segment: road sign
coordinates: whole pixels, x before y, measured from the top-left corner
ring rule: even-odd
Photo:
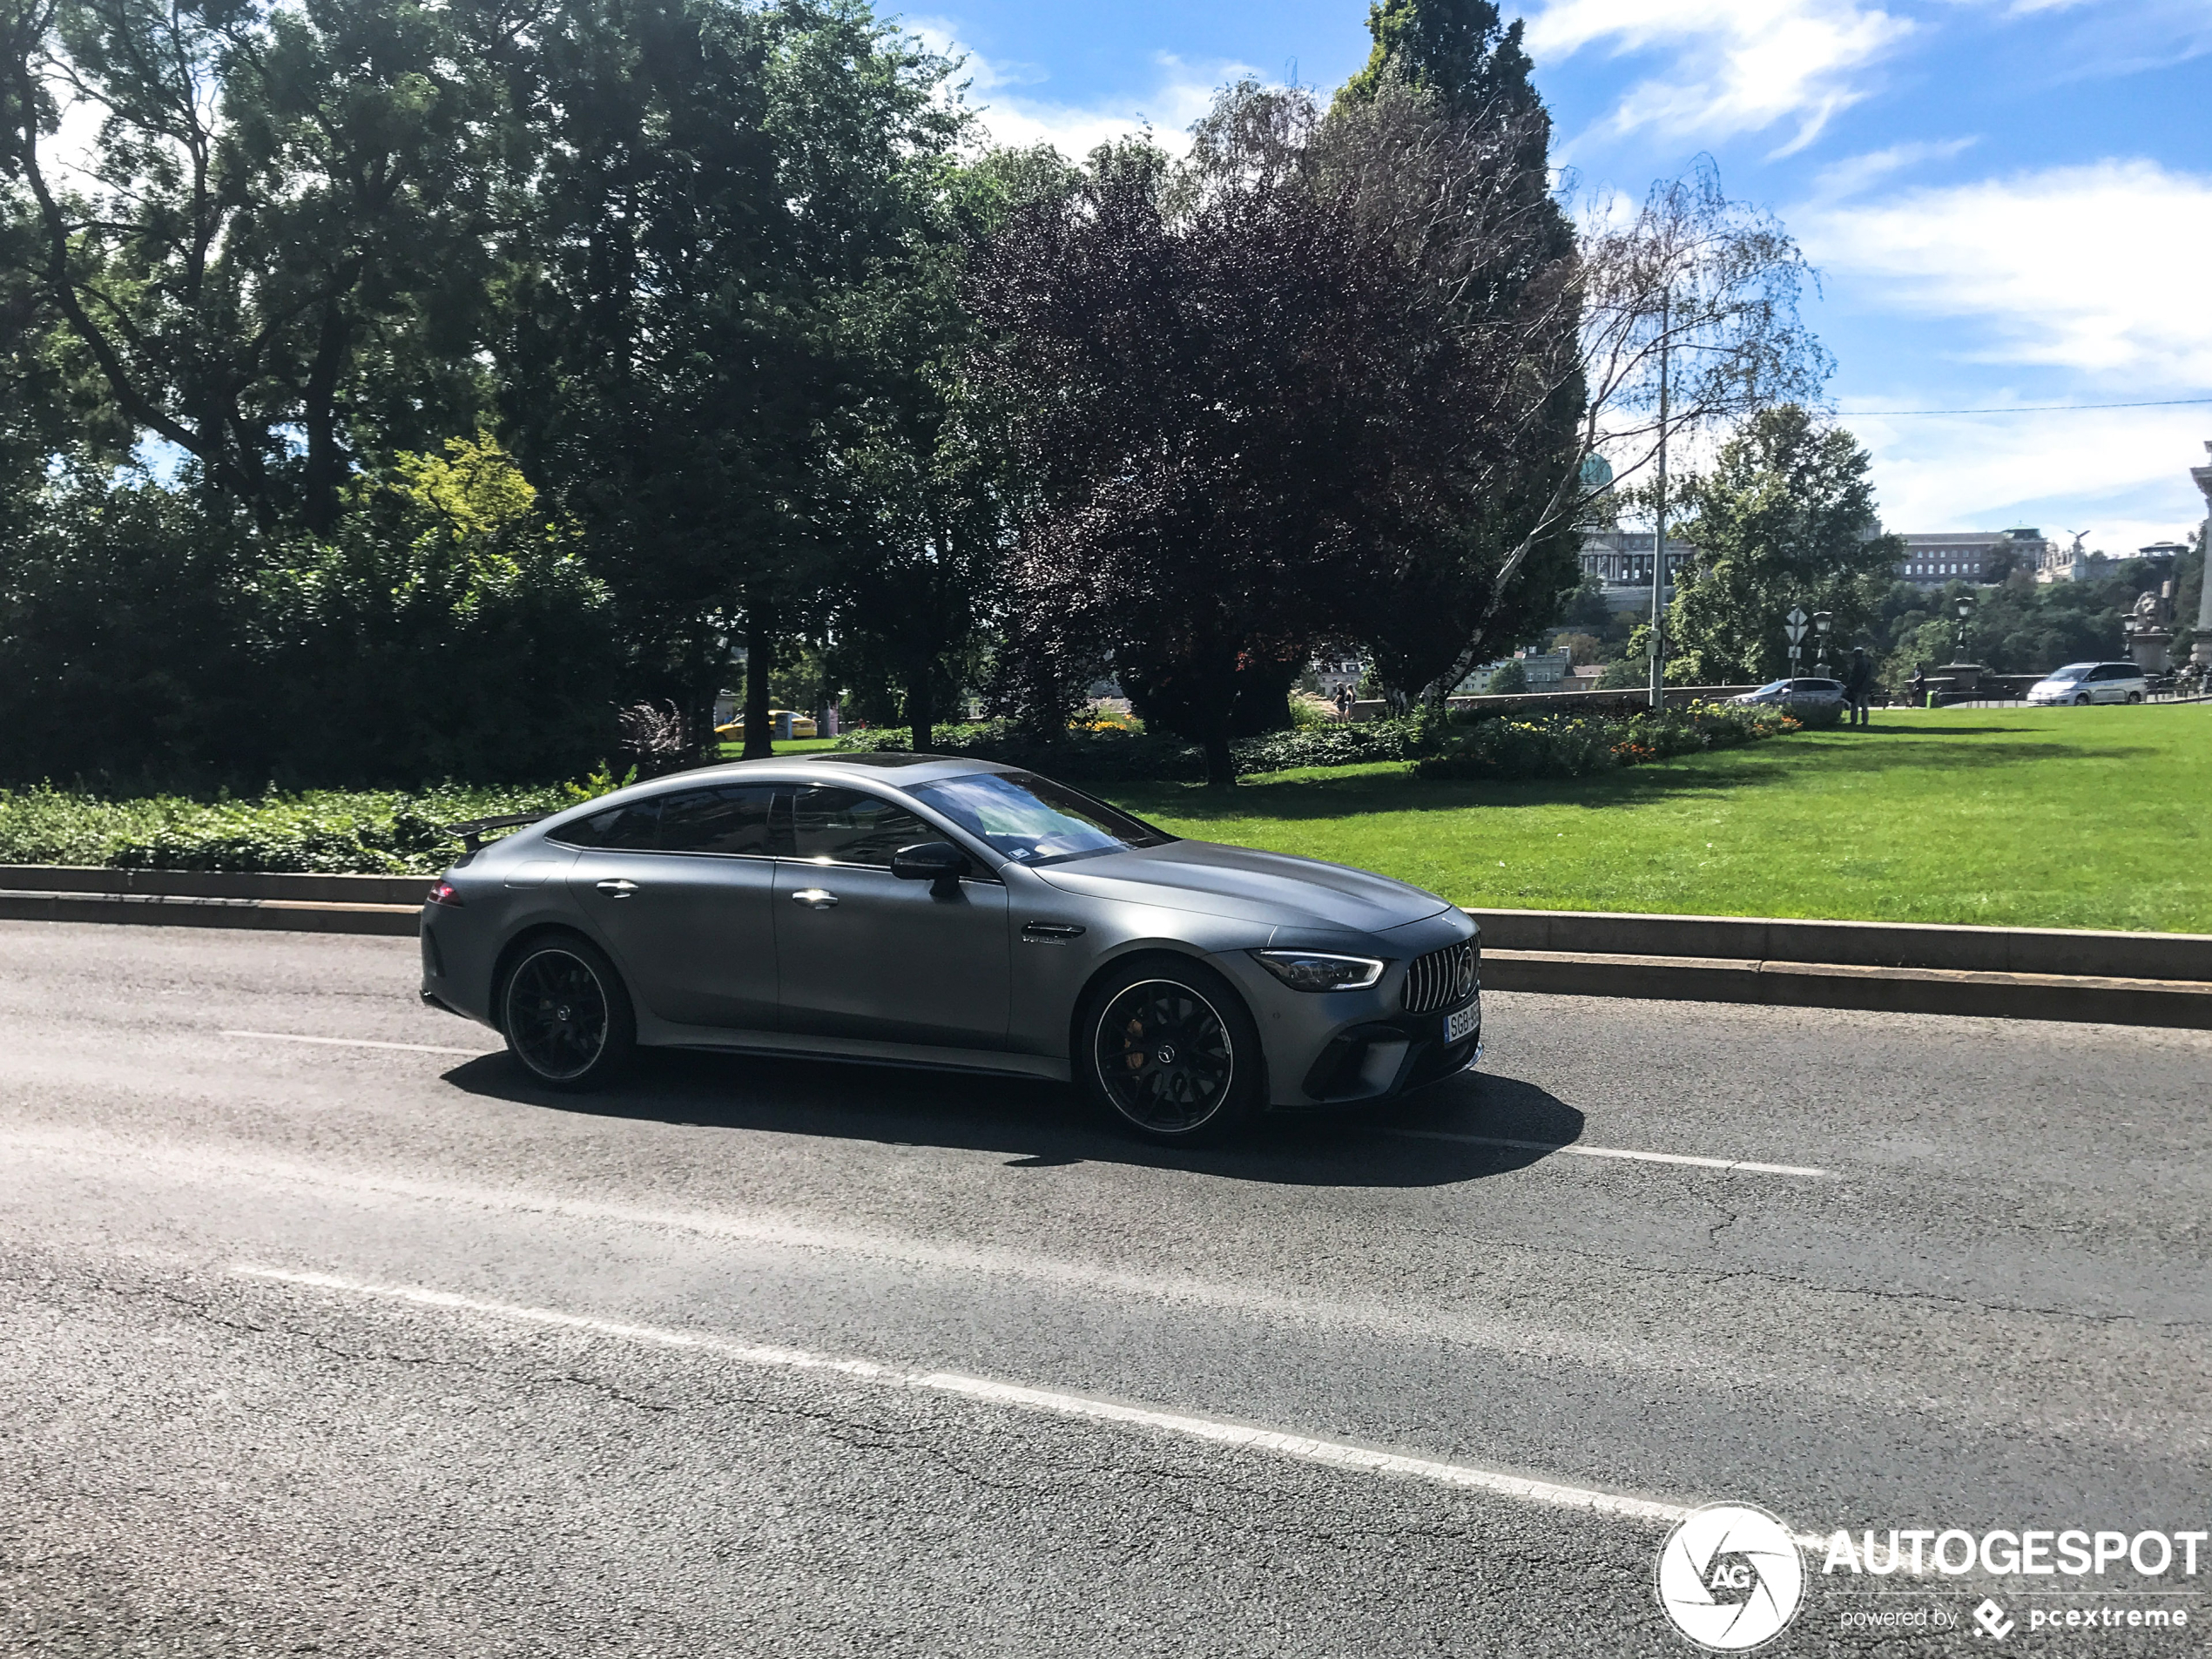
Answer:
[[[1785,618],[1785,631],[1787,637],[1793,645],[1797,644],[1804,637],[1808,619],[1800,608],[1793,607]]]

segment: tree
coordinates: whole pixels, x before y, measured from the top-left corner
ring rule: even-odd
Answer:
[[[1456,397],[1466,355],[1374,221],[1343,212],[1308,170],[1316,113],[1303,95],[1243,86],[1226,92],[1198,131],[1190,165],[1179,171],[1141,142],[1099,151],[1072,194],[1017,212],[980,262],[972,293],[996,337],[976,371],[1008,401],[1025,487],[1010,566],[1010,634],[1001,659],[1033,707],[1069,698],[1107,661],[1146,719],[1204,745],[1211,782],[1232,782],[1231,737],[1286,720],[1286,692],[1319,637],[1342,636],[1349,608],[1383,549],[1413,538],[1411,516],[1464,482],[1447,465],[1460,441]]]
[[[792,0],[759,10],[719,0],[570,0],[545,30],[529,98],[549,165],[529,235],[516,249],[512,325],[502,346],[509,412],[526,466],[556,485],[581,522],[637,635],[640,689],[678,703],[694,731],[704,730],[728,633],[740,631],[746,645],[745,754],[769,752],[769,688],[780,639],[820,625],[854,485],[846,467],[882,342],[898,335],[868,320],[909,280],[913,253],[941,233],[933,202],[962,117],[936,96],[949,68],[857,7]]]
[[[1526,666],[1517,658],[1507,658],[1492,672],[1485,687],[1486,692],[1497,695],[1511,695],[1527,692],[1529,682]]]
[[[1847,653],[1850,644],[1873,621],[1904,548],[1900,538],[1880,534],[1866,454],[1846,430],[1821,425],[1802,405],[1787,404],[1754,413],[1721,448],[1711,471],[1684,484],[1682,500],[1689,515],[1682,533],[1697,550],[1679,578],[1668,623],[1676,647],[1669,674],[1689,684],[1718,684],[1762,679],[1785,671],[1788,660],[1781,619],[1792,606],[1833,614],[1830,649]]]
[[[469,30],[482,21],[470,3],[429,9],[392,0],[315,0],[264,10],[218,0],[198,5],[152,0],[9,0],[0,14],[0,167],[21,186],[37,235],[13,249],[65,332],[75,389],[89,430],[120,455],[147,435],[182,450],[204,483],[247,507],[263,529],[290,520],[327,532],[354,452],[444,428],[475,388],[466,347],[446,354],[461,373],[419,374],[426,357],[408,341],[457,309],[432,299],[474,268],[482,218],[479,155],[501,104]],[[62,109],[74,102],[101,118],[87,168],[78,174],[52,149]],[[403,395],[363,396],[375,366],[399,368],[408,381]],[[363,418],[371,405],[408,425],[394,434]]]

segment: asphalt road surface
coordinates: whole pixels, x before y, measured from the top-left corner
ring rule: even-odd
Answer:
[[[2171,1534],[2210,1525],[2212,1034],[1496,994],[1483,1070],[1372,1115],[1277,1120],[1236,1148],[1169,1156],[1131,1144],[1053,1087],[719,1056],[651,1055],[621,1090],[579,1100],[534,1091],[480,1028],[417,1005],[410,941],[0,922],[0,1650],[44,1654],[1691,1654],[1654,1591],[1661,1541],[1685,1507],[1721,1501],[1763,1505],[1797,1532],[2077,1527]],[[2199,1653],[2212,1617],[2201,1572],[2034,1578],[1828,1573],[1812,1548],[1801,1608],[1768,1652],[1997,1652],[1972,1609],[1997,1602],[2005,1651]],[[2121,1610],[2121,1627],[2056,1637],[2031,1624],[2067,1608]]]

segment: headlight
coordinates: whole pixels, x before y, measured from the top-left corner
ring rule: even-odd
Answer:
[[[1282,949],[1255,950],[1250,954],[1278,979],[1296,990],[1313,992],[1368,988],[1378,982],[1386,964],[1379,959],[1326,953]]]

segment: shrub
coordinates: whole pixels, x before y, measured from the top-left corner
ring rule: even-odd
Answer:
[[[1577,777],[1714,748],[1730,747],[1798,729],[1802,723],[1781,709],[1702,704],[1616,719],[1565,715],[1523,720],[1492,716],[1416,763],[1415,774],[1424,779],[1518,780]]]

